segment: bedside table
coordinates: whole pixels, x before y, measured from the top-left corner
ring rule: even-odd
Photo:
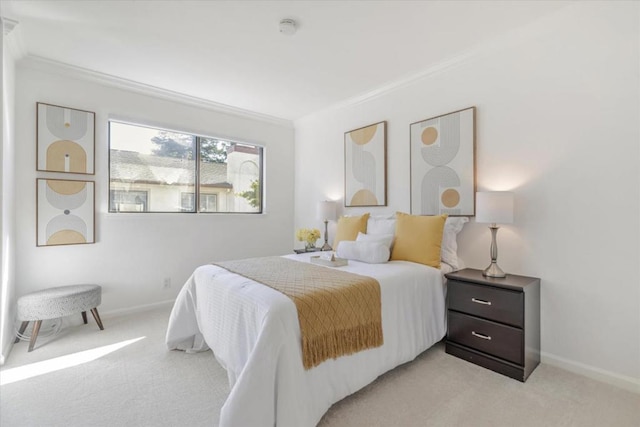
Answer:
[[[466,269],[447,274],[447,312],[448,328],[445,352],[523,382],[525,381],[540,361],[540,279],[536,278],[509,274],[504,278],[492,278],[483,276],[481,270]]]

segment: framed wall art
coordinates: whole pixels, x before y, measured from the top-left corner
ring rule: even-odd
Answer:
[[[72,173],[93,175],[95,162],[94,158],[95,144],[95,113],[87,111],[43,103],[37,103],[37,154],[36,167],[37,171]]]
[[[345,207],[364,206],[386,206],[386,120],[371,125],[350,131],[345,133],[344,141],[345,145]]]
[[[453,216],[475,216],[475,106],[465,109],[410,124],[410,158],[411,214],[428,215],[447,214]]]
[[[64,180],[50,179],[37,179],[37,202],[36,207],[37,213],[36,217],[37,229],[36,234],[37,246],[47,246],[95,243],[95,215],[94,211],[95,199],[95,184],[91,181]]]

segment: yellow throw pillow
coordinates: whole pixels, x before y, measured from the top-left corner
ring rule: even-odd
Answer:
[[[333,243],[333,249],[337,250],[339,242],[343,240],[348,241],[355,241],[359,232],[366,233],[367,223],[369,217],[369,213],[365,214],[360,216],[339,217],[341,218],[338,220],[336,234]]]
[[[396,237],[390,260],[404,260],[439,268],[441,260],[441,246],[444,227],[447,215],[429,216],[418,216],[397,212]]]

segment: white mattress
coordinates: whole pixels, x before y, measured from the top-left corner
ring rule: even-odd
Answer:
[[[299,327],[295,305],[290,299],[277,291],[213,265],[205,265],[196,269],[179,294],[170,317],[166,339],[169,348],[190,351],[203,351],[211,348],[217,360],[227,370],[231,389],[220,415],[220,426],[263,426],[294,427],[315,426],[331,405],[367,385],[383,373],[410,360],[443,338],[446,332],[444,274],[452,269],[444,263],[442,270],[404,261],[394,261],[383,264],[368,264],[352,261],[343,270],[376,278],[381,285],[382,315],[384,344],[380,347],[326,361],[313,369],[303,370]],[[310,254],[286,256],[291,259],[308,262]]]

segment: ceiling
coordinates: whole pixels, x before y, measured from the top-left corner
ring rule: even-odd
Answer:
[[[140,0],[68,1],[46,1],[2,0],[2,15],[18,21],[20,42],[27,56],[44,58],[218,103],[278,118],[293,120],[406,78],[554,12],[569,3],[565,1],[208,1],[144,1]],[[298,30],[293,36],[281,34],[277,26],[282,18],[296,19]]]

